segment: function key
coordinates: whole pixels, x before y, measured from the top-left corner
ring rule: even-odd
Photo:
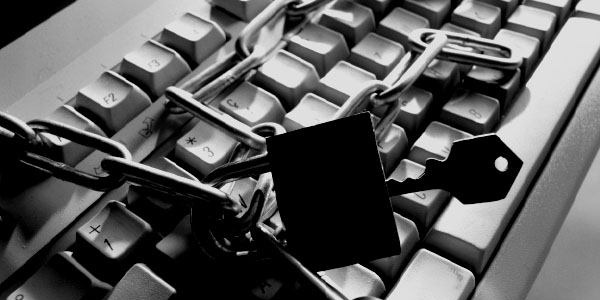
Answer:
[[[154,300],[167,300],[174,299],[176,292],[174,288],[154,273],[144,264],[139,263],[134,265],[127,272],[116,285],[106,300],[131,300],[135,299]]]
[[[156,41],[149,40],[138,49],[125,55],[120,66],[120,71],[123,75],[128,76],[136,82],[143,84],[150,92],[155,97],[162,95],[167,87],[173,85],[184,76],[192,71],[180,55],[173,50],[164,46]]]
[[[227,113],[236,119],[250,126],[254,126],[261,123],[268,122],[273,122],[280,123],[285,113],[284,109],[278,99],[272,94],[248,82],[243,82],[221,101],[219,105],[220,110]]]
[[[405,0],[402,5],[403,7],[424,17],[428,19],[430,24],[432,28],[439,28],[448,15],[450,11],[451,7],[451,0]]]
[[[127,209],[124,204],[116,201],[111,201],[95,216],[84,225],[77,230],[74,257],[83,264],[93,269],[100,277],[114,279],[119,278],[136,256],[136,251],[141,251],[144,246],[148,245],[151,235],[152,229],[148,223]]]
[[[71,141],[65,138],[56,136],[52,134],[43,132],[42,135],[46,138],[48,142],[52,144],[55,152],[53,154],[57,156],[56,159],[65,163],[70,166],[74,166],[93,151],[93,149]],[[46,119],[62,123],[96,134],[106,137],[106,135],[96,124],[69,105],[63,105],[49,115]]]
[[[446,158],[450,152],[451,147],[454,141],[470,137],[473,136],[465,132],[461,131],[439,122],[435,121],[430,123],[423,133],[411,148],[408,158],[409,159],[422,165],[425,165],[425,161],[430,158],[442,160]]]
[[[268,6],[271,1],[269,0],[212,0],[213,4],[236,16],[244,21],[248,22],[258,15],[262,10]]]
[[[203,19],[191,13],[186,13],[177,20],[171,23],[166,25],[161,35],[161,40],[165,45],[173,48],[183,53],[185,57],[199,65],[204,60],[213,53],[226,42],[226,34],[219,25],[212,21]]]
[[[343,37],[340,33],[319,25],[311,23],[304,27],[301,32],[291,38],[287,46],[287,50],[310,63],[314,66],[320,77],[326,73],[339,61],[346,58],[350,53]]]
[[[5,299],[10,300],[69,300],[92,299],[104,299],[105,295],[113,288],[110,285],[99,280],[81,265],[66,252],[61,252],[56,254],[42,267]]]
[[[572,0],[524,0],[524,5],[538,8],[546,10],[553,13],[557,16],[558,26],[564,23],[567,15],[570,11],[572,6]]]
[[[324,99],[312,93],[307,93],[301,100],[296,107],[286,114],[284,119],[283,124],[287,131],[291,131],[302,128],[312,126],[329,121],[333,116],[339,107]]]
[[[345,101],[352,95],[356,94],[363,86],[364,82],[376,79],[374,75],[355,66],[344,61],[340,61],[321,79],[315,93],[324,98],[341,107]]]
[[[351,47],[357,43],[367,34],[375,29],[375,22],[373,14],[370,9],[364,6],[357,4],[352,1],[342,0],[344,1],[338,1],[323,12],[319,20],[319,24],[339,32],[343,34],[347,43]]]
[[[76,96],[76,108],[88,111],[97,117],[110,132],[116,132],[142,111],[151,105],[150,98],[138,87],[118,74],[111,71],[106,71],[96,81],[80,90]]]
[[[451,22],[477,32],[484,38],[493,38],[500,28],[501,24],[501,12],[500,8],[474,0],[464,0],[453,12],[451,18]]]
[[[385,78],[405,54],[404,49],[402,45],[374,33],[369,33],[366,37],[361,40],[356,46],[352,48],[349,60],[351,63],[376,75],[377,78],[381,80]]]
[[[506,25],[506,29],[512,30],[518,32],[537,38],[541,43],[541,49],[543,53],[549,46],[556,27],[556,17],[553,13],[540,9],[523,5],[520,5],[509,18]]]
[[[402,8],[396,8],[382,20],[377,28],[376,32],[380,35],[400,43],[405,47],[410,47],[408,36],[413,30],[421,28],[429,28],[430,26],[429,21],[425,18]]]
[[[441,120],[460,129],[464,130],[472,134],[482,134],[490,132],[498,123],[500,115],[500,109],[498,100],[481,94],[465,90],[456,93],[444,106],[440,116]]]
[[[306,93],[311,92],[318,85],[319,78],[315,69],[311,64],[292,54],[284,50],[280,50],[277,54],[261,66],[251,80],[256,84],[275,94],[284,106],[288,110],[294,107]]]

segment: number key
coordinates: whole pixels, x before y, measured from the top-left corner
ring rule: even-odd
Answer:
[[[279,100],[272,94],[248,82],[243,82],[232,92],[222,100],[219,106],[219,110],[226,112],[234,118],[250,126],[256,125],[260,123],[269,122],[273,122],[280,123],[285,112]]]
[[[453,11],[451,18],[451,22],[477,32],[483,37],[488,38],[493,38],[500,28],[501,24],[501,9],[497,7],[484,3],[473,0],[465,0]]]
[[[500,109],[498,100],[481,94],[464,90],[456,93],[451,100],[444,105],[441,114],[441,120],[449,124],[473,134],[481,134],[490,132],[499,120]]]

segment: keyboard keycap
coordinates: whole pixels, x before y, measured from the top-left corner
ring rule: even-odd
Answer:
[[[390,7],[392,0],[357,0],[357,2],[371,9],[374,14],[376,19],[378,20],[387,12]]]
[[[41,133],[51,144],[55,146],[57,159],[71,166],[74,166],[93,151],[94,149],[79,144],[62,137],[59,137],[49,133]],[[96,134],[106,137],[106,134],[93,122],[69,105],[63,105],[56,110],[50,115],[46,119],[62,123]]]
[[[510,16],[516,8],[521,1],[517,0],[478,0],[478,1],[486,3],[493,6],[498,7],[501,9],[502,20],[506,20],[508,16]]]
[[[96,81],[80,90],[76,96],[76,108],[85,110],[90,112],[99,118],[110,132],[116,132],[143,110],[151,105],[150,98],[138,87],[118,74],[111,71],[102,73]]]
[[[456,33],[472,35],[478,37],[482,36],[480,34],[476,32],[457,25],[450,23],[446,23],[439,29],[442,30]]]
[[[149,269],[146,265],[139,263],[130,268],[124,276],[117,284],[107,299],[108,300],[132,300],[136,299],[153,300],[165,300],[174,299],[176,293],[175,289]]]
[[[394,213],[395,222],[402,249],[400,254],[394,256],[377,259],[366,264],[367,267],[379,275],[387,287],[391,287],[394,281],[400,274],[401,269],[407,262],[409,255],[416,244],[419,240],[419,234],[416,225],[410,220],[397,213]]]
[[[562,25],[565,20],[567,15],[570,11],[572,6],[572,0],[526,0],[523,5],[534,7],[541,9],[546,10],[553,13],[557,16],[557,24],[558,26]]]
[[[433,93],[435,99],[443,99],[450,96],[459,83],[460,79],[460,66],[456,63],[444,60],[440,60],[434,59],[417,80],[414,84],[424,89]]]
[[[435,300],[439,299],[456,300],[466,300],[474,288],[475,284],[475,279],[472,273],[468,270],[436,254],[424,249],[420,249],[412,259],[397,283],[391,291],[386,299],[393,300]]]
[[[127,271],[122,267],[128,267],[128,263],[135,258],[136,251],[142,251],[143,247],[147,245],[151,236],[152,228],[148,223],[127,209],[124,204],[116,201],[111,201],[95,216],[84,225],[77,230],[76,237],[76,244],[73,256],[84,265],[88,266],[92,270],[99,276],[103,278],[114,278],[114,276],[120,276],[121,271]]]
[[[287,131],[291,131],[302,128],[316,125],[330,120],[338,109],[339,107],[324,99],[316,95],[310,93],[305,95],[295,108],[288,113],[287,113],[282,124]]]
[[[581,39],[581,31],[600,36],[600,21],[580,18],[570,18],[563,27],[552,46],[526,85],[526,92],[519,94],[513,107],[504,118],[497,132],[502,139],[524,162],[522,169],[507,197],[501,201],[475,205],[463,205],[454,198],[435,223],[426,239],[427,243],[470,268],[476,273],[482,273],[521,201],[551,148],[551,144],[557,136],[582,91],[587,85],[587,80],[595,70],[600,57],[600,39]]]
[[[405,47],[410,47],[408,36],[413,30],[421,28],[429,28],[430,26],[429,21],[425,18],[402,8],[397,7],[393,10],[380,22],[375,32],[380,35],[400,43]]]
[[[270,2],[270,0],[213,0],[212,3],[217,6],[222,8],[226,11],[234,15],[242,20],[248,22],[255,18]]]
[[[491,97],[499,101],[501,110],[503,111],[511,105],[514,98],[520,87],[523,80],[521,77],[521,71],[519,70],[512,72],[505,72],[498,70],[477,66],[474,66],[471,70],[465,77],[463,83],[464,87],[471,90]]]
[[[500,8],[474,0],[464,0],[453,12],[451,18],[451,22],[477,32],[484,38],[493,38],[500,28],[501,24],[501,12]]]
[[[375,29],[375,22],[373,14],[370,9],[364,6],[357,4],[352,1],[342,0],[334,3],[334,4],[324,11],[319,20],[319,24],[341,33],[350,47],[354,46],[357,43],[367,34]]]
[[[403,128],[395,124],[393,124],[382,140],[378,142],[378,147],[381,160],[384,170],[385,174],[390,174],[398,164],[402,156],[408,149],[409,145],[407,136]],[[379,118],[374,117],[375,121]]]
[[[509,18],[506,25],[506,29],[512,30],[518,32],[537,38],[541,43],[541,48],[542,52],[545,52],[549,46],[556,27],[556,17],[553,13],[540,9],[523,5],[520,5]]]
[[[537,39],[528,35],[506,29],[501,29],[493,40],[506,43],[514,47],[515,51],[524,58],[520,68],[522,72],[523,79],[528,78],[537,63],[540,56],[540,41]]]
[[[178,140],[175,147],[174,153],[177,158],[193,168],[201,174],[205,176],[215,168],[229,161],[231,152],[235,149],[237,141],[226,133],[199,119],[199,122],[187,133]]]
[[[352,48],[351,53],[349,58],[349,62],[367,71],[372,73],[380,80],[384,79],[404,55],[405,53],[403,46],[400,44],[378,35],[374,33],[370,33],[355,46]]]
[[[593,0],[580,0],[576,6],[575,10],[574,15],[578,17],[592,18],[593,19],[600,20],[600,2]]]
[[[5,299],[10,300],[66,300],[93,299],[98,300],[103,299],[112,287],[106,283],[99,280],[64,251],[56,254],[42,267]]]
[[[285,113],[283,107],[277,98],[272,94],[248,82],[243,82],[232,92],[221,101],[219,107],[220,110],[227,113],[236,119],[250,126],[256,125],[260,123],[269,122],[273,122],[280,123]]]
[[[344,61],[340,61],[321,79],[315,93],[324,98],[341,107],[345,101],[352,95],[356,94],[363,86],[364,82],[376,79],[374,75],[355,66]]]
[[[449,199],[449,195],[446,191],[435,189],[433,190],[420,191],[404,195],[392,196],[391,200],[394,210],[411,219],[425,232],[426,232],[442,209]],[[398,166],[390,176],[390,180],[403,181],[408,178],[418,178],[425,170],[424,166],[413,162],[409,160],[403,159]]]
[[[427,18],[432,28],[439,28],[448,15],[450,11],[451,7],[451,0],[405,0],[402,5],[406,9]]]
[[[121,73],[144,85],[154,97],[162,95],[167,87],[173,85],[184,76],[191,72],[190,68],[180,55],[173,50],[164,46],[156,41],[149,40],[138,49],[125,55],[121,63],[120,70]]]
[[[381,279],[372,271],[358,264],[320,272],[319,273],[322,279],[334,287],[341,291],[344,295],[350,299],[365,296],[381,297],[385,292],[385,286]]]
[[[306,93],[310,92],[317,86],[319,78],[315,69],[312,65],[296,56],[284,50],[280,50],[277,54],[259,68],[251,81],[257,85],[262,87],[276,95],[287,110],[293,108]]]
[[[349,55],[349,51],[343,36],[339,33],[328,28],[312,23],[304,27],[301,32],[291,38],[287,46],[287,50],[308,62],[314,66],[319,76],[323,76],[339,61],[344,59]]]
[[[445,123],[475,135],[487,133],[491,131],[498,123],[500,116],[500,105],[497,99],[470,91],[464,90],[456,93],[444,106],[439,119]]]
[[[471,135],[465,132],[453,128],[440,122],[435,121],[430,123],[423,133],[413,145],[410,151],[408,158],[409,159],[420,164],[425,165],[425,161],[429,158],[440,159],[445,159],[449,154],[452,143],[457,140],[471,137]]]
[[[186,13],[177,20],[171,23],[166,25],[161,35],[161,41],[166,45],[181,52],[184,56],[197,64],[199,64],[223,45],[226,41],[226,34],[219,25],[212,21],[201,18],[191,13]]]
[[[427,115],[433,103],[433,95],[429,92],[415,86],[411,86],[400,96],[401,107],[401,111],[394,122],[406,130],[407,134],[411,137],[417,133],[425,123]],[[385,113],[385,107],[379,107],[375,109],[375,114],[380,117]]]

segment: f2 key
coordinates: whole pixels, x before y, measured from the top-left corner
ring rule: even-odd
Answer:
[[[425,172],[418,179],[410,179],[400,182],[393,180],[388,181],[388,190],[391,195],[397,195],[412,192],[433,189],[443,189],[449,192],[465,204],[470,204],[494,201],[502,199],[506,196],[521,168],[523,163],[501,140],[497,135],[487,134],[454,142],[448,157],[443,161],[432,159],[427,160]]]

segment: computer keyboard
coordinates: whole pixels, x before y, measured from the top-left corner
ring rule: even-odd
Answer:
[[[597,68],[600,51],[600,7],[595,1],[505,0],[378,0],[334,1],[290,37],[269,60],[211,100],[208,105],[250,126],[266,122],[280,123],[289,131],[325,122],[368,80],[384,78],[411,48],[407,36],[415,29],[429,27],[493,39],[513,45],[524,59],[520,68],[512,73],[436,59],[400,99],[403,109],[379,147],[385,174],[398,180],[420,175],[428,158],[445,158],[454,140],[495,131],[525,164],[505,200],[466,206],[443,190],[429,190],[391,198],[402,254],[319,273],[322,278],[351,299],[369,295],[385,299],[505,299],[502,289],[487,282],[488,269],[507,232],[529,194]],[[232,265],[216,265],[199,251],[190,221],[190,211],[162,197],[128,185],[103,193],[50,177],[21,191],[2,191],[0,250],[0,295],[7,299],[187,299],[199,298],[276,299],[303,298],[303,288],[295,279],[282,276],[272,262],[248,268]],[[228,161],[238,142],[232,136],[188,114],[168,114],[163,93],[171,85],[190,89],[190,79],[232,56],[235,41],[246,24],[271,2],[267,0],[214,0],[210,3],[198,1],[158,1],[5,110],[26,121],[45,117],[118,140],[130,150],[134,160],[197,181]],[[59,147],[61,160],[93,174],[103,174],[100,162],[105,154],[48,134],[48,139]],[[251,177],[223,185],[222,190],[241,199],[249,199],[257,181]],[[283,225],[276,213],[264,223],[276,229]],[[263,30],[272,36],[280,24],[271,24]],[[373,111],[379,118],[385,112]]]

